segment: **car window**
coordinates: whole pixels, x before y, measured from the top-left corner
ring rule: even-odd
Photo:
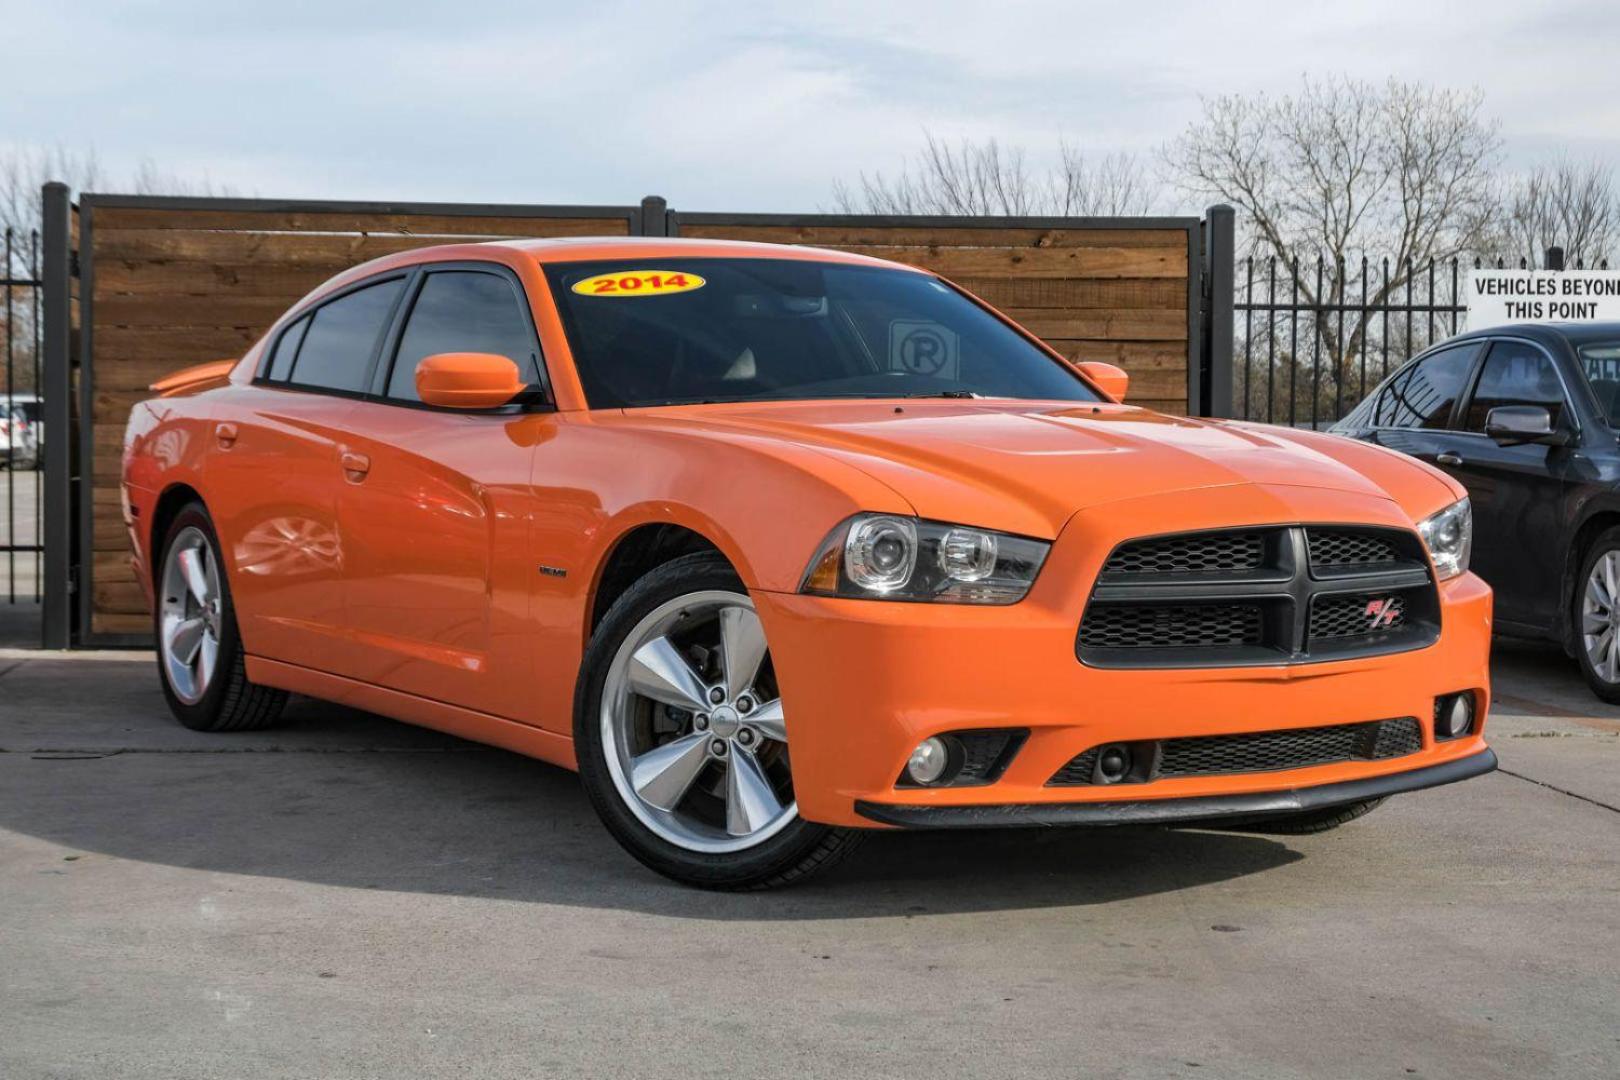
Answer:
[[[802,259],[684,259],[550,264],[545,270],[588,401],[593,409],[689,402],[943,396],[1095,401],[1099,396],[1069,367],[967,297],[928,274]]]
[[[1601,413],[1612,426],[1620,426],[1620,342],[1583,345],[1577,351],[1581,361],[1581,369],[1588,381],[1599,404]]]
[[[1494,344],[1486,359],[1466,413],[1465,430],[1484,433],[1489,410],[1500,406],[1515,405],[1541,406],[1547,409],[1554,427],[1558,426],[1564,411],[1565,401],[1562,385],[1552,359],[1538,347],[1527,342],[1501,341]]]
[[[299,385],[357,392],[362,390],[375,346],[404,286],[404,279],[400,278],[361,288],[323,305],[315,311],[296,356],[289,382]]]
[[[278,339],[265,376],[272,381],[284,381],[289,377],[300,344],[309,325],[310,319],[306,317],[299,320],[284,331]]]
[[[1381,392],[1377,404],[1376,425],[1382,427],[1439,429],[1447,427],[1453,406],[1460,394],[1479,348],[1476,342],[1437,351],[1397,374]]]
[[[411,308],[389,380],[387,395],[392,398],[412,401],[419,400],[415,384],[416,366],[427,356],[448,352],[479,352],[506,356],[517,364],[524,380],[531,384],[539,382],[535,338],[514,288],[505,277],[477,271],[437,271],[428,275]]]

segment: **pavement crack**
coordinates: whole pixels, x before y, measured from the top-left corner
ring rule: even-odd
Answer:
[[[1510,776],[1616,813],[1620,813],[1620,807],[1528,776],[1499,766],[1497,771]]]

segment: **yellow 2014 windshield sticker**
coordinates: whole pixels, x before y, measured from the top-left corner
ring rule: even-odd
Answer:
[[[662,270],[624,270],[596,275],[577,282],[572,287],[573,292],[586,296],[627,297],[662,295],[690,291],[703,287],[706,283],[704,278],[693,273]]]

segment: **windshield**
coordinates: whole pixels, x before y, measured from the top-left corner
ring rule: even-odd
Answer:
[[[783,259],[657,259],[653,260],[550,264],[545,269],[590,407],[607,408],[700,402],[889,397],[986,397],[1096,401],[1101,399],[1074,372],[972,301],[929,276],[901,270]]]

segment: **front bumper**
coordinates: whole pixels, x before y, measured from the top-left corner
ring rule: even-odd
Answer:
[[[879,824],[915,828],[983,828],[987,827],[1161,825],[1254,821],[1340,806],[1465,780],[1494,771],[1498,764],[1495,752],[1487,748],[1469,756],[1400,773],[1289,790],[1228,795],[1110,802],[1087,802],[1060,804],[998,804],[978,806],[911,806],[858,801],[854,807],[861,816]]]
[[[1102,669],[1076,660],[1075,638],[1084,604],[1103,557],[1121,539],[1169,531],[1306,520],[1346,521],[1411,528],[1392,502],[1306,490],[1251,489],[1236,522],[1230,489],[1143,500],[1077,515],[1064,530],[1028,598],[1008,607],[899,603],[755,591],[784,700],[799,813],[809,820],[848,827],[1146,822],[1283,813],[1462,779],[1495,763],[1481,734],[1489,709],[1490,589],[1470,573],[1439,587],[1441,633],[1433,644],[1406,652],[1314,663],[1213,669]],[[1393,759],[1344,761],[1288,770],[1169,777],[1133,784],[1058,786],[1048,783],[1075,755],[1103,743],[1240,734],[1400,718],[1416,717],[1422,730],[1422,749]],[[1024,729],[1029,735],[999,778],[981,786],[925,788],[896,786],[911,750],[930,734],[998,728]],[[1431,729],[1435,697],[1466,690],[1476,694],[1477,720],[1470,736],[1437,742]]]

